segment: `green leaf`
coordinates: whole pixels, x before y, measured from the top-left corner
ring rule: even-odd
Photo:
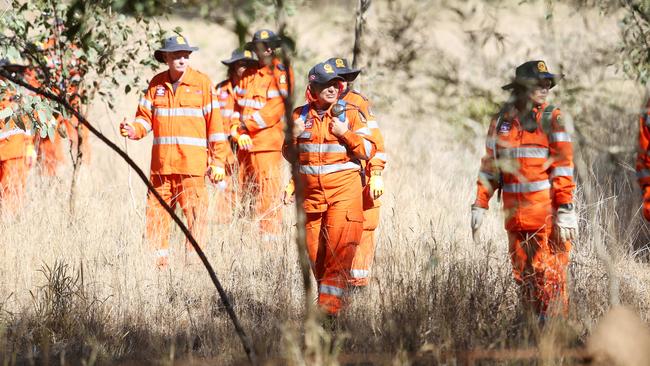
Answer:
[[[56,130],[54,125],[50,125],[47,129],[47,135],[50,140],[50,141],[54,142]]]

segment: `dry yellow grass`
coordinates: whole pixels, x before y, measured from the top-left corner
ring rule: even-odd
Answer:
[[[360,85],[375,103],[390,156],[372,287],[353,302],[342,323],[348,338],[336,340],[344,353],[373,356],[380,363],[406,364],[419,357],[432,361],[452,362],[455,351],[476,348],[529,347],[539,345],[546,352],[582,344],[609,306],[611,276],[596,254],[597,243],[611,252],[619,290],[613,297],[635,309],[645,320],[650,309],[649,270],[628,249],[639,246],[647,230],[638,211],[639,199],[628,153],[624,163],[613,164],[587,145],[582,153],[588,167],[579,189],[582,235],[573,250],[571,268],[572,309],[570,320],[549,338],[524,323],[510,269],[502,218],[494,201],[477,245],[470,238],[469,215],[487,120],[474,119],[489,112],[488,91],[498,101],[507,97],[499,89],[524,59],[543,58],[556,70],[561,67],[567,78],[552,96],[579,123],[590,125],[593,137],[604,144],[633,144],[635,113],[642,101],[642,89],[607,65],[616,61],[596,58],[617,45],[616,16],[603,17],[590,9],[579,13],[557,4],[552,18],[547,21],[545,4],[517,5],[518,1],[492,3],[458,2],[458,12],[441,6],[444,2],[400,1],[404,9],[416,7],[418,15],[411,36],[420,43],[411,76],[380,63],[400,51],[400,45],[388,44],[386,4],[376,4],[369,15],[368,44],[382,44],[372,68],[366,69]],[[92,164],[81,171],[74,218],[68,216],[69,165],[53,180],[31,173],[28,203],[19,217],[0,220],[0,360],[44,360],[43,346],[59,359],[114,361],[135,359],[161,362],[178,358],[200,363],[202,356],[218,364],[243,362],[243,351],[202,266],[184,263],[183,241],[178,229],[173,231],[174,260],[169,270],[157,271],[142,241],[145,188],[114,153],[93,141]],[[293,364],[331,363],[319,343],[329,336],[317,330],[309,331],[314,359],[301,360],[299,326],[303,318],[303,294],[292,235],[293,210],[286,207],[283,239],[266,246],[259,244],[250,221],[238,220],[229,225],[210,224],[207,254],[262,357]],[[299,98],[309,66],[334,55],[351,56],[353,26],[352,5],[316,8],[302,7],[290,21],[300,53],[295,63]],[[201,21],[173,18],[163,23],[170,28],[177,25],[202,49],[193,56],[193,65],[219,82],[226,73],[219,60],[227,58],[237,39],[228,29]],[[137,96],[119,96],[115,113],[95,103],[88,118],[122,147],[147,171],[151,136],[139,142],[126,142],[116,134],[118,122],[135,111]],[[570,86],[584,86],[577,101],[565,90]],[[584,202],[586,187],[598,201]],[[496,32],[505,35],[503,45],[490,36]],[[612,118],[610,105],[620,106],[622,112]],[[572,364],[570,359],[553,359],[550,364]],[[67,272],[68,282],[50,278]],[[447,74],[455,83],[440,79]]]

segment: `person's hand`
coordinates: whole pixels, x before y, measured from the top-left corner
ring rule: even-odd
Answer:
[[[35,147],[32,143],[28,143],[26,147],[25,152],[25,163],[28,168],[31,168],[34,164],[36,162],[37,156],[35,149]]]
[[[575,240],[577,238],[578,226],[577,216],[572,203],[567,205],[560,205],[557,210],[555,218],[555,223],[556,231],[558,235],[561,242],[563,243],[567,241]]]
[[[299,119],[294,120],[294,123],[292,133],[294,138],[296,138],[305,131],[305,121],[301,118],[297,118]]]
[[[295,200],[295,185],[293,180],[290,180],[286,187],[285,188],[283,194],[283,203],[286,205],[293,203]]]
[[[225,168],[214,165],[210,165],[207,170],[206,174],[212,183],[216,184],[217,183],[225,179],[226,174],[225,173]]]
[[[132,123],[126,122],[126,118],[121,122],[120,127],[120,134],[124,137],[126,137],[133,140],[136,138],[136,132],[135,128]]]
[[[484,215],[487,210],[487,209],[474,205],[472,205],[471,210],[471,227],[473,235],[474,236],[475,236],[482,224],[483,219]]]
[[[372,196],[375,200],[382,196],[384,192],[384,184],[383,179],[381,175],[381,171],[372,171],[369,183],[370,187],[370,192]]]
[[[237,141],[239,149],[246,151],[250,150],[252,148],[253,144],[252,140],[248,134],[242,134],[238,137]]]
[[[341,122],[338,117],[332,117],[332,121],[330,121],[329,126],[330,131],[333,135],[337,137],[341,137],[344,133],[348,131],[348,127],[346,123]]]

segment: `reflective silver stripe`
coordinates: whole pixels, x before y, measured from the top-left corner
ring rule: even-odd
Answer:
[[[0,140],[2,139],[6,139],[12,136],[17,135],[29,135],[30,133],[26,131],[19,128],[15,128],[13,129],[7,130],[0,132]]]
[[[215,133],[209,135],[208,140],[210,142],[226,141],[228,136],[227,134],[223,133]]]
[[[329,285],[321,284],[319,288],[319,292],[322,294],[326,294],[331,295],[338,297],[342,297],[344,294],[344,290],[340,288],[333,286]]]
[[[551,174],[551,178],[553,178],[561,176],[569,177],[573,177],[573,170],[575,170],[571,167],[557,167],[552,170]]]
[[[373,145],[371,142],[365,139],[363,139],[365,152],[366,158],[369,159],[371,158]]]
[[[369,270],[366,270],[352,269],[350,272],[352,278],[368,278],[369,276]]]
[[[257,123],[260,128],[266,128],[267,126],[259,111],[256,111],[252,116],[253,120]]]
[[[482,180],[488,181],[495,180],[496,178],[496,176],[490,173],[482,171],[480,171],[479,174],[479,179]]]
[[[227,104],[227,102],[225,101],[220,101],[219,104],[220,107],[225,107]]]
[[[248,107],[256,109],[262,109],[264,107],[265,103],[260,102],[250,99],[240,99],[237,101],[240,106],[244,107]]]
[[[649,178],[650,176],[650,170],[646,169],[642,169],[636,173],[638,179]]]
[[[354,133],[360,135],[364,135],[371,136],[371,132],[369,128],[368,127],[364,127],[359,129],[355,131],[354,132]]]
[[[508,158],[547,158],[549,154],[549,150],[546,148],[528,148],[522,147],[520,148],[514,148],[504,149],[499,151],[499,155]]]
[[[281,90],[279,91],[283,98],[284,96],[284,98],[288,97],[288,92],[285,90]]]
[[[167,249],[161,249],[154,251],[154,255],[157,257],[165,257],[169,256],[169,250]]]
[[[347,153],[347,150],[345,146],[337,144],[299,144],[298,147],[299,152],[312,153]]]
[[[238,94],[242,95],[246,93],[246,89],[243,89],[238,86],[235,86],[233,89],[234,92]]]
[[[204,115],[209,113],[210,112],[214,109],[220,109],[220,103],[217,101],[212,101],[211,104],[206,105],[203,109],[203,111]]]
[[[232,117],[232,118],[237,119],[241,118],[240,117],[240,112],[233,112]]]
[[[280,97],[280,94],[278,90],[268,90],[267,93],[267,98],[273,98]]]
[[[308,175],[322,175],[347,170],[360,170],[360,165],[354,162],[347,162],[340,164],[334,164],[318,166],[302,165],[300,167],[300,173]]]
[[[153,141],[153,145],[187,145],[203,147],[207,147],[207,142],[205,138],[184,137],[171,136],[167,137],[156,137]]]
[[[488,138],[486,141],[486,148],[494,150],[496,146],[496,140],[493,138]]]
[[[173,108],[169,109],[165,108],[156,108],[154,111],[154,115],[158,116],[173,117],[179,117],[183,116],[188,117],[198,117],[202,118],[204,117],[202,109],[196,108]]]
[[[571,142],[571,138],[569,134],[565,132],[555,132],[557,133],[552,133],[549,138],[550,143],[557,142]]]
[[[387,154],[383,152],[377,152],[373,158],[374,159],[383,160],[381,161],[387,162]]]
[[[142,125],[143,127],[147,132],[148,133],[152,131],[152,126],[145,120],[141,118],[136,118],[134,122],[134,123],[138,123]]]
[[[224,117],[231,117],[233,114],[233,110],[231,109],[221,109],[221,115]]]
[[[547,180],[540,181],[525,183],[517,183],[505,184],[503,187],[503,192],[514,193],[524,193],[541,191],[551,188],[551,183]]]
[[[371,129],[379,129],[379,126],[377,121],[375,120],[369,120],[371,121],[367,121],[367,127]]]
[[[148,110],[151,110],[152,108],[152,102],[145,98],[141,98],[139,102],[139,105],[143,107]]]

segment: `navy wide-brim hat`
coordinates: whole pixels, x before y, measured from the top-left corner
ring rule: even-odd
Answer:
[[[241,61],[253,63],[257,63],[258,61],[254,53],[249,50],[243,50],[237,49],[232,52],[230,59],[220,61],[225,65],[230,66],[237,62]]]
[[[553,88],[557,83],[560,80],[564,77],[564,74],[554,74],[549,72],[545,62],[540,60],[526,62],[517,67],[515,73],[515,77],[512,82],[502,87],[503,90],[509,90],[514,88],[518,85],[530,88],[538,83],[539,80],[547,79],[551,81],[551,85],[550,88]]]
[[[326,84],[333,80],[338,79],[336,80],[344,81],[344,78],[336,72],[333,66],[328,63],[319,63],[310,69],[308,76],[308,82],[316,84]]]
[[[263,29],[255,32],[251,41],[245,44],[244,49],[254,51],[257,43],[267,43],[270,48],[274,49],[280,47],[282,38],[276,34],[272,31],[267,29]]]
[[[163,47],[159,49],[154,52],[154,57],[157,61],[162,63],[165,62],[163,57],[163,53],[171,52],[184,51],[193,52],[198,50],[198,47],[193,47],[189,45],[186,38],[182,36],[173,36],[165,39],[163,43]]]
[[[347,59],[343,58],[329,58],[326,62],[334,67],[338,75],[340,75],[345,81],[352,82],[357,78],[361,71],[360,69],[356,69],[350,68]]]

